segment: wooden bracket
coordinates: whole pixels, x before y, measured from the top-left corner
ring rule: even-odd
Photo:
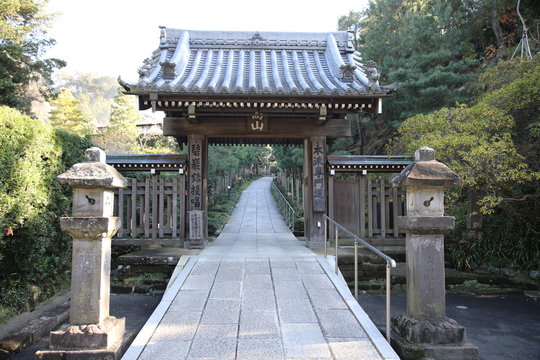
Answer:
[[[198,120],[195,113],[195,106],[194,104],[190,104],[189,106],[188,104],[188,115],[187,119],[189,123],[198,123]]]
[[[325,123],[328,119],[328,111],[326,106],[324,105],[322,105],[319,109],[319,120],[321,123]]]
[[[155,112],[156,110],[156,106],[158,98],[158,94],[156,93],[150,93],[149,96],[149,98],[151,102],[152,112]]]

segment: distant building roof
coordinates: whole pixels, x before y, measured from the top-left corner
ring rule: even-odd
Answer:
[[[140,77],[138,83],[132,84],[121,83],[130,93],[139,94],[153,92],[200,96],[201,95],[244,95],[273,97],[306,96],[325,96],[364,97],[383,96],[393,89],[378,85],[379,75],[372,62],[363,63],[359,52],[355,50],[351,34],[347,32],[315,33],[197,31],[166,28],[162,27],[159,48],[153,52],[152,57],[145,60],[143,65],[139,70]]]
[[[114,167],[119,171],[147,171],[153,169],[157,171],[177,171],[182,170],[186,167],[187,155],[171,154],[107,154],[106,163]]]
[[[340,172],[359,172],[365,170],[369,172],[400,172],[410,164],[414,163],[414,157],[408,156],[391,156],[369,155],[328,155],[327,159],[328,163],[329,169]]]

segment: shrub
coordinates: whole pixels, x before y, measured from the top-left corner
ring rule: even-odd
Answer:
[[[70,262],[71,241],[69,237],[60,230],[58,218],[69,213],[71,201],[71,189],[63,187],[56,181],[56,176],[75,163],[82,160],[84,150],[93,145],[88,140],[61,130],[56,130],[11,108],[0,106],[0,281],[0,305],[9,306],[19,310],[28,310],[37,302],[53,294],[66,277]]]

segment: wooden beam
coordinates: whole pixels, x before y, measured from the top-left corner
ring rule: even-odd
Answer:
[[[341,137],[346,137],[351,136],[350,121],[346,119],[332,119],[323,124],[314,124],[314,121],[310,119],[301,119],[269,118],[268,127],[268,131],[260,134],[256,134],[252,131],[248,131],[245,117],[233,118],[224,120],[218,118],[202,120],[197,124],[191,124],[184,119],[166,117],[163,121],[163,134],[167,136],[184,136],[189,135],[204,134],[208,137],[240,137],[244,136],[296,138],[314,136]]]

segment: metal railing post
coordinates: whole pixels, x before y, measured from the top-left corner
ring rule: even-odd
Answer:
[[[358,302],[358,246],[360,244],[376,254],[386,260],[386,335],[386,339],[390,344],[391,338],[391,332],[390,327],[391,313],[390,309],[391,305],[391,268],[396,266],[395,260],[360,238],[324,214],[325,224],[325,238],[327,235],[327,228],[331,222],[335,227],[335,244],[336,248],[335,255],[336,260],[335,269],[337,275],[339,271],[338,264],[338,249],[339,245],[338,230],[340,229],[345,233],[351,236],[354,240],[354,258],[355,256],[354,271],[355,280],[354,290],[355,296]],[[325,257],[327,252],[325,247]]]
[[[335,272],[337,275],[339,271],[338,266],[338,246],[339,248],[338,239],[338,229],[336,226],[335,233]]]
[[[358,243],[355,239],[354,244],[354,292],[356,300],[358,301]]]
[[[284,218],[290,228],[294,231],[295,221],[296,215],[295,217],[296,212],[292,206],[287,200],[283,194],[279,189],[273,181],[271,186],[272,194],[275,200],[278,208],[281,214]]]
[[[390,310],[391,300],[390,296],[391,294],[391,268],[390,263],[387,262],[386,267],[386,337],[389,344],[390,342],[391,337],[390,328],[391,314]]]
[[[327,249],[328,231],[328,221],[325,217],[324,222],[324,255],[326,259],[327,257],[327,253],[328,253]]]

